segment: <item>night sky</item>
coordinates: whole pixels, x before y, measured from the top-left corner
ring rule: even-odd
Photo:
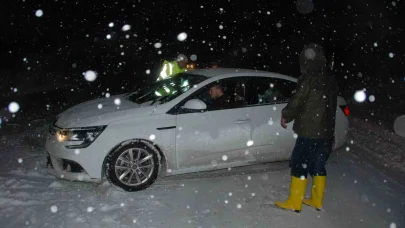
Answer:
[[[335,54],[335,73],[342,89],[352,89],[404,77],[404,46],[401,41],[404,36],[403,28],[405,1],[314,1],[314,10],[306,15],[298,10],[295,1],[243,1],[239,0],[195,1],[148,1],[144,0],[132,1],[105,1],[17,0],[1,2],[0,62],[2,95],[7,95],[10,87],[20,87],[22,92],[37,88],[70,85],[89,85],[101,88],[126,86],[126,90],[142,86],[155,80],[160,66],[164,59],[172,60],[180,53],[197,56],[197,63],[200,68],[209,67],[216,63],[221,67],[238,67],[272,71],[299,77],[298,54],[306,44],[317,43],[323,45],[329,58]],[[82,75],[87,69],[98,72],[97,80],[89,84]],[[177,35],[183,32],[187,33],[187,39],[182,41],[177,40]],[[131,25],[130,31],[122,31],[123,25]],[[35,16],[38,9],[44,13],[41,17]],[[162,43],[162,48],[156,48],[155,43]],[[108,25],[114,23],[113,28]]]

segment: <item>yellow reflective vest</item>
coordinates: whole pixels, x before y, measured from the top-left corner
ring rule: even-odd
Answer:
[[[172,61],[170,62],[166,60],[164,60],[163,65],[158,77],[157,81],[163,80],[169,78],[170,78],[174,75],[186,71],[186,69],[181,69],[178,64],[177,61]]]

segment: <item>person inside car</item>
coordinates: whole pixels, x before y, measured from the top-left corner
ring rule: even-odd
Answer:
[[[269,103],[274,102],[276,101],[278,96],[279,96],[279,90],[276,88],[274,83],[270,83],[267,90],[265,91],[263,95],[259,94],[258,97],[260,103]]]
[[[228,99],[224,92],[223,88],[220,84],[216,84],[212,86],[209,91],[209,94],[211,98],[211,103],[208,108],[211,110],[225,109],[230,107],[230,104]]]

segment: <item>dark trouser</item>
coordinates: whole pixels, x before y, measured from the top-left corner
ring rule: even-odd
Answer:
[[[325,176],[327,175],[325,167],[326,160],[328,159],[331,149],[331,145],[332,141],[328,139],[314,139],[302,137],[298,137],[294,148],[292,154],[290,164],[291,171],[291,175],[300,178],[303,176],[307,178],[308,173],[312,176]]]

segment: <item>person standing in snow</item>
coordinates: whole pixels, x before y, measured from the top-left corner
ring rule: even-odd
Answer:
[[[290,194],[288,200],[275,203],[278,207],[299,212],[301,211],[303,203],[313,207],[319,211],[322,207],[323,197],[326,184],[326,174],[325,164],[331,150],[334,135],[335,125],[335,117],[338,91],[336,79],[328,73],[326,59],[322,47],[317,44],[310,44],[304,48],[300,54],[300,68],[302,75],[298,80],[295,94],[292,97],[288,104],[282,111],[281,124],[283,128],[287,127],[287,123],[294,121],[293,130],[298,136],[295,146],[292,153],[290,165],[291,169],[291,175]],[[312,196],[308,199],[304,199],[308,173],[313,177]]]
[[[186,70],[186,66],[187,66],[188,59],[185,55],[181,54],[180,54],[175,61],[170,61],[164,60],[163,65],[159,74],[157,81],[163,80],[171,77],[176,74],[187,71]]]

